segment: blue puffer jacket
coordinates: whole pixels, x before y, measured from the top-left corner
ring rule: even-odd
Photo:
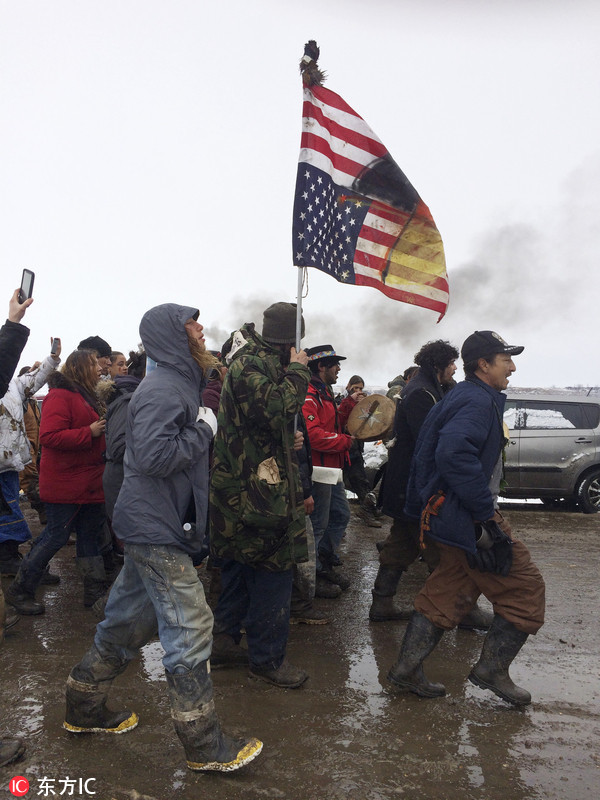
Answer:
[[[197,309],[173,304],[162,304],[145,313],[140,325],[140,335],[148,356],[157,362],[157,367],[147,375],[133,394],[129,403],[124,464],[124,481],[114,510],[113,525],[117,536],[127,543],[141,544],[174,545],[189,553],[197,552],[203,543],[208,503],[208,461],[212,432],[208,424],[196,420],[204,380],[202,372],[190,353],[184,322],[198,314]],[[195,508],[196,531],[187,535],[182,525],[191,519]]]
[[[476,552],[474,522],[490,519],[494,513],[494,503],[489,484],[504,443],[502,420],[506,396],[476,378],[472,378],[460,383],[430,410],[421,430],[413,458],[407,493],[405,512],[410,516],[418,518],[429,499],[439,491],[443,491],[446,496],[438,514],[430,517],[430,537],[452,546],[457,546],[469,552]]]

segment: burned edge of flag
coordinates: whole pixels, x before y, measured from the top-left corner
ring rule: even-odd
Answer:
[[[326,272],[340,282],[373,286],[391,298],[437,311],[443,317],[448,303],[448,285],[442,241],[429,210],[373,131],[339,96],[322,86],[304,89],[303,128],[295,197],[293,227],[294,264],[299,267],[311,266]]]

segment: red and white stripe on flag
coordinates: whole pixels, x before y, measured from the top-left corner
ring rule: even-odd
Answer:
[[[448,305],[449,291],[442,240],[428,209],[391,157],[385,146],[362,118],[338,95],[322,86],[304,87],[303,122],[299,162],[312,165],[327,174],[340,191],[360,202],[361,198],[370,205],[357,240],[353,263],[356,284],[373,286],[391,298],[437,311],[443,316]],[[386,202],[386,186],[382,189],[381,175],[374,181],[369,178],[382,162],[392,166],[390,192],[391,202]]]

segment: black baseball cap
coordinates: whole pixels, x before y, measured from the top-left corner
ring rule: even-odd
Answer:
[[[464,363],[467,364],[498,353],[505,353],[511,355],[520,355],[523,351],[525,347],[519,346],[509,345],[500,335],[493,331],[485,330],[487,331],[476,331],[468,337],[464,342],[461,349],[461,357]]]

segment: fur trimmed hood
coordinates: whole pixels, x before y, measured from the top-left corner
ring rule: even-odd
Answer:
[[[48,386],[50,390],[55,389],[60,389],[79,394],[89,403],[101,417],[105,411],[105,404],[104,400],[100,398],[97,386],[95,395],[88,393],[80,384],[76,383],[61,372],[56,371],[50,377],[48,381]],[[104,383],[113,383],[105,381]]]
[[[80,387],[69,378],[59,371],[55,371],[48,379],[48,385],[49,389],[62,389],[73,392],[80,392]]]

